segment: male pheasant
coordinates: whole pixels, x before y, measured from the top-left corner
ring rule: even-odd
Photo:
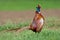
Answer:
[[[44,18],[40,11],[40,7],[41,8],[39,4],[37,8],[36,6],[37,9],[35,13],[35,14],[34,18],[30,26],[30,30],[34,31],[35,32],[40,32],[42,29],[44,22]]]

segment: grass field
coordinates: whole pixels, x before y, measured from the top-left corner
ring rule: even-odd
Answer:
[[[7,23],[4,25],[0,26],[0,32],[1,30],[0,35],[0,40],[60,40],[60,20],[59,22],[60,19],[56,18],[52,18],[54,17],[50,18],[52,17],[48,18],[47,17],[46,22],[43,28],[43,29],[40,33],[36,33],[30,30],[27,30],[17,33],[13,31],[9,32],[11,31],[6,32],[2,30],[6,30],[9,29],[7,30],[12,29],[23,27],[29,26],[30,22],[23,22],[18,24],[14,24],[11,22]],[[50,19],[50,20],[49,21],[49,19]],[[56,20],[55,21],[55,19],[56,19]]]
[[[45,23],[43,28],[42,31],[40,33],[36,33],[30,30],[24,30],[24,31],[17,33],[15,31],[8,31],[8,32],[5,32],[4,30],[16,29],[15,28],[26,27],[30,25],[31,21],[25,21],[25,22],[21,22],[16,24],[10,21],[7,21],[5,24],[2,25],[0,25],[0,40],[60,40],[60,18],[54,16],[52,17],[50,16],[50,17],[47,17],[45,18]],[[4,12],[4,11],[22,11],[22,10],[32,10],[33,9],[34,10],[38,3],[41,4],[42,7],[42,9],[60,9],[60,1],[59,0],[47,0],[47,1],[40,1],[39,2],[35,0],[35,1],[31,0],[30,1],[28,0],[25,1],[24,0],[0,0],[0,11],[3,11]],[[51,16],[53,13],[51,13]],[[21,14],[22,15],[22,14]],[[31,15],[30,16],[31,16]],[[5,16],[4,17],[5,17]],[[25,16],[24,17],[25,17]],[[3,17],[2,17],[3,18]],[[22,17],[23,18],[23,17]],[[32,17],[31,18],[32,18]]]
[[[0,40],[60,40],[60,32],[55,30],[51,30],[45,29],[44,30],[43,29],[41,33],[35,33],[29,30],[26,30],[22,32],[16,34],[15,32],[6,32],[0,33]]]

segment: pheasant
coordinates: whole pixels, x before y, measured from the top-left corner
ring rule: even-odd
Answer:
[[[44,18],[40,11],[40,7],[41,8],[39,4],[37,8],[36,6],[37,9],[35,13],[35,15],[32,22],[30,26],[30,30],[34,31],[35,32],[40,32],[42,30],[45,18],[44,20]]]
[[[29,29],[27,30],[31,30],[35,32],[41,32],[42,28],[43,28],[44,20],[45,20],[43,16],[40,11],[40,7],[41,8],[39,4],[38,7],[36,7],[35,15],[31,24],[29,27],[25,27],[21,28],[13,29],[12,30],[16,30],[17,32],[21,32],[21,31],[25,30]],[[10,31],[11,31],[11,30],[10,30]]]

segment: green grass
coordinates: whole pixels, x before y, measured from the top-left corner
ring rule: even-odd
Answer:
[[[11,11],[11,10],[15,11],[28,10],[32,9],[36,9],[37,4],[40,4],[43,10],[44,9],[57,9],[58,8],[59,10],[60,6],[60,1],[32,1],[34,0],[29,1],[21,0],[17,0],[13,1],[15,0],[11,0],[5,1],[7,0],[1,0],[3,1],[0,0],[0,11]]]
[[[1,30],[12,29],[28,26],[30,23],[30,21],[22,22],[21,22],[17,24],[13,24],[12,22],[8,22],[5,24],[0,26],[0,40],[60,40],[60,19],[56,17],[51,17],[53,18],[49,17],[47,18],[46,18],[45,22],[46,22],[41,32],[40,33],[36,33],[30,30],[25,30],[21,32],[17,33],[12,31],[13,32],[4,32]],[[52,27],[53,27],[53,28],[52,29]],[[50,28],[50,29],[49,30],[49,28]],[[56,29],[53,29],[54,28]]]
[[[52,27],[59,28],[60,26],[60,19],[56,17],[47,17],[45,21],[45,26],[49,28],[50,27],[51,28]]]
[[[10,21],[11,22],[8,22],[2,25],[0,25],[0,31],[13,29],[24,27],[29,26],[27,25],[31,25],[29,24],[30,22],[29,21],[23,22],[22,22],[15,24]]]
[[[45,29],[44,30],[43,29],[41,33],[36,33],[29,30],[25,30],[25,31],[19,33],[13,32],[6,32],[0,33],[0,40],[60,40],[60,32],[51,30]]]

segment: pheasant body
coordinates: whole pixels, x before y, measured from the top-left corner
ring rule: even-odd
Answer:
[[[44,18],[40,11],[38,9],[35,13],[34,19],[33,20],[30,26],[30,29],[35,32],[40,32],[42,29],[44,22]],[[37,8],[39,8],[40,10],[39,4]]]

